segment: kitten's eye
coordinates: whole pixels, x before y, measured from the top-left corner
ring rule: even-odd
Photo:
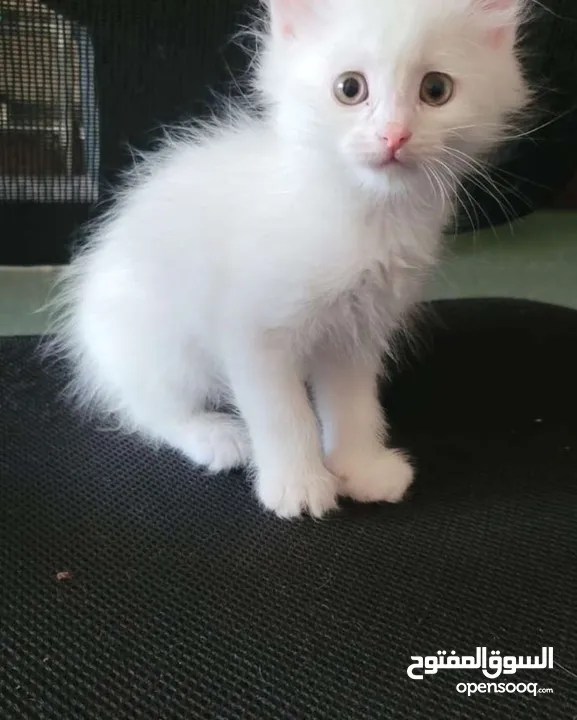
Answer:
[[[368,97],[369,92],[367,80],[361,73],[355,72],[347,72],[338,77],[334,86],[334,95],[339,102],[346,105],[356,105],[365,101]]]
[[[449,75],[438,72],[429,72],[423,79],[420,90],[420,99],[428,105],[438,107],[444,105],[449,102],[453,95],[454,89],[454,83],[452,79]]]

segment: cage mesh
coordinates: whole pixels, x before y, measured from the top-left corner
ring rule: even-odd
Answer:
[[[97,199],[98,190],[98,118],[94,79],[94,61],[90,39],[86,29],[36,0],[1,0],[0,5],[0,175],[0,199],[13,202],[69,202],[92,203]]]

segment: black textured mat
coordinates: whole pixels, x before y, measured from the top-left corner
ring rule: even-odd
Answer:
[[[463,301],[436,304],[417,356],[395,377],[387,398],[396,438],[418,458],[420,473],[412,498],[403,506],[347,506],[341,515],[323,522],[284,523],[260,512],[242,475],[208,480],[170,452],[154,453],[134,441],[83,424],[59,401],[60,380],[34,358],[35,340],[0,340],[0,601],[0,717],[72,719],[265,718],[534,719],[575,720],[577,708],[577,311],[513,301]],[[412,655],[431,655],[442,649],[472,655],[481,646],[507,654],[537,655],[545,645],[555,648],[553,670],[522,670],[493,682],[536,683],[553,694],[459,694],[457,684],[490,682],[477,670],[444,670],[418,681],[407,676]]]

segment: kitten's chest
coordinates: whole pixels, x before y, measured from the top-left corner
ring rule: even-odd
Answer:
[[[402,321],[404,316],[420,298],[422,288],[430,270],[436,263],[437,257],[438,239],[431,233],[412,234],[410,228],[403,234],[390,233],[387,237],[386,228],[377,227],[372,229],[373,235],[365,238],[365,256],[361,255],[357,258],[357,267],[353,263],[341,286],[335,284],[325,296],[325,301],[317,304],[316,317],[312,322],[315,329],[320,332],[319,342],[340,348],[356,347],[373,348],[381,352],[385,349],[392,333]]]
[[[398,327],[404,316],[418,296],[418,290],[422,284],[405,268],[396,268],[390,265],[377,264],[372,268],[360,273],[355,283],[335,294],[328,300],[317,305],[315,313],[310,315],[305,325],[310,348],[313,352],[320,349],[325,351],[341,353],[358,352],[381,353],[386,350],[392,334]]]
[[[378,262],[375,266],[360,273],[354,284],[338,293],[326,309],[326,313],[334,318],[334,322],[346,326],[353,325],[358,328],[367,325],[375,329],[382,324],[387,325],[393,322],[398,316],[406,303],[407,290],[410,279],[409,273],[404,269],[396,267],[391,262],[386,266]]]
[[[350,245],[356,249],[348,259],[345,254],[340,259],[341,268],[346,269],[342,276],[342,286],[335,284],[335,301],[338,306],[344,305],[354,307],[360,317],[377,309],[386,314],[394,315],[404,308],[421,286],[430,269],[436,265],[438,257],[440,230],[433,221],[429,226],[421,223],[397,222],[395,218],[384,217],[368,222],[357,233],[357,240]]]

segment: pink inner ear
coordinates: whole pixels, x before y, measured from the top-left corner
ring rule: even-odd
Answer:
[[[481,3],[488,9],[501,10],[506,9],[514,5],[518,0],[481,0]]]
[[[509,36],[509,34],[507,30],[503,28],[499,28],[499,29],[491,31],[490,36],[490,42],[491,46],[497,49],[501,47],[505,43]]]
[[[509,44],[513,44],[515,39],[515,22],[516,10],[520,0],[473,0],[478,4],[480,11],[494,15],[494,28],[490,31],[488,39],[490,46],[498,49],[504,45]]]
[[[283,36],[289,38],[294,37],[297,28],[300,22],[312,13],[313,0],[269,0],[272,18],[274,24]]]

